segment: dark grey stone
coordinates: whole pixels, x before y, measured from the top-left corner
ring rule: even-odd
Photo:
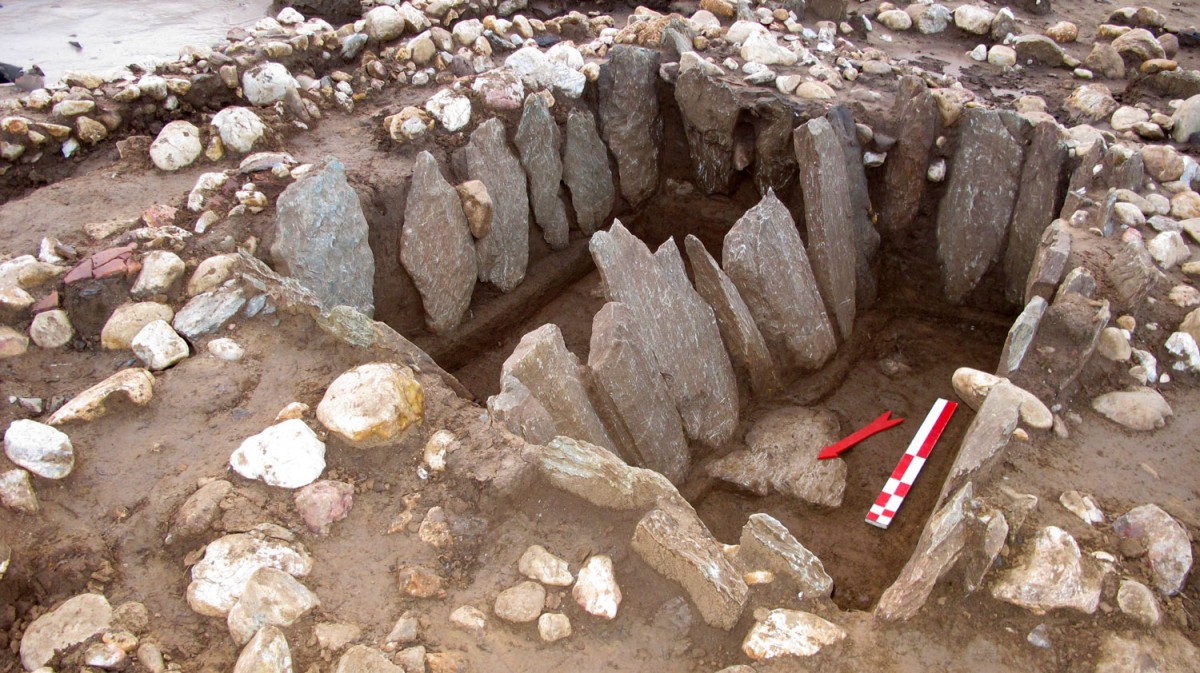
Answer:
[[[465,153],[469,179],[482,181],[493,201],[493,216],[491,232],[476,242],[479,282],[491,282],[503,292],[509,292],[523,281],[528,261],[529,245],[529,204],[525,174],[520,163],[506,141],[503,122],[498,118],[492,118],[477,127],[471,135]]]
[[[658,162],[662,136],[662,120],[659,114],[657,87],[659,55],[656,51],[628,45],[618,45],[613,48],[609,62],[602,66],[598,82],[600,115],[602,126],[602,135],[617,163],[621,193],[634,206],[640,205],[656,191],[658,184]]]
[[[542,229],[544,238],[553,250],[561,250],[569,244],[569,227],[564,203],[561,197],[561,185],[563,174],[563,165],[560,155],[562,139],[557,125],[551,116],[544,97],[532,94],[525,100],[522,117],[514,139],[520,154],[520,160],[526,171],[535,223]]]

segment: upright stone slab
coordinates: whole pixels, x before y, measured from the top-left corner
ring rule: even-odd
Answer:
[[[1066,272],[1072,249],[1072,238],[1066,222],[1056,219],[1050,226],[1046,227],[1037,246],[1024,286],[1023,298],[1025,302],[1030,302],[1036,295],[1048,300],[1053,297]]]
[[[852,203],[845,158],[838,138],[827,118],[819,117],[809,121],[793,132],[805,209],[805,222],[808,233],[808,249],[815,277],[828,314],[833,316],[842,339],[847,339],[851,335],[856,311],[855,283],[857,258],[856,235],[851,217]]]
[[[752,175],[758,194],[765,194],[769,188],[780,192],[791,185],[796,179],[796,160],[792,142],[795,113],[791,106],[779,98],[772,97],[756,99],[751,110],[754,127],[754,159]]]
[[[636,324],[659,372],[663,375],[689,438],[716,446],[728,440],[736,429],[738,409],[736,382],[712,312],[693,291],[685,292],[686,276],[678,283],[678,271],[667,270],[647,247],[616,220],[610,230],[598,232],[591,239],[590,250],[601,276],[608,299],[628,305],[636,319]]]
[[[629,45],[617,45],[612,49],[610,61],[602,66],[599,81],[599,108],[604,139],[617,162],[621,193],[632,206],[640,205],[656,191],[658,184],[658,162],[662,136],[662,121],[659,111],[657,90],[659,55],[657,51]]]
[[[570,192],[578,226],[585,235],[590,235],[605,225],[612,211],[615,198],[615,188],[608,160],[608,151],[597,132],[595,120],[590,111],[583,109],[573,109],[568,115],[563,164],[563,178]]]
[[[436,333],[452,330],[460,324],[469,306],[477,275],[475,247],[457,190],[444,179],[434,158],[429,152],[422,151],[416,158],[410,191],[408,196],[401,235],[400,261],[413,280],[421,297],[429,328]]]
[[[512,433],[533,444],[543,445],[556,437],[556,423],[544,406],[534,397],[523,383],[511,376],[501,376],[501,392],[487,399],[487,408],[492,419],[499,422]]]
[[[542,229],[544,238],[553,250],[562,250],[569,242],[568,224],[565,206],[560,194],[563,174],[563,165],[560,157],[561,143],[561,134],[549,111],[544,96],[530,95],[526,99],[515,139],[520,155],[520,160],[526,170],[535,223]]]
[[[694,235],[688,235],[685,244],[693,273],[696,290],[714,311],[722,338],[736,368],[746,373],[755,396],[764,398],[769,397],[780,391],[782,387],[775,365],[762,334],[755,322],[748,307],[730,278],[721,269],[699,240]]]
[[[278,198],[275,237],[270,252],[279,271],[296,279],[313,293],[325,309],[340,305],[350,306],[370,317],[373,313],[374,258],[368,243],[368,226],[357,194],[347,181],[343,164],[332,156],[300,180],[288,186]]]
[[[937,219],[938,252],[946,298],[953,304],[962,303],[999,257],[1017,195],[1022,161],[1022,145],[1008,132],[998,112],[977,108],[964,110],[958,149],[951,166],[947,190],[940,203]]]
[[[940,128],[940,114],[935,100],[922,79],[911,75],[901,77],[892,115],[898,125],[895,134],[897,142],[888,153],[882,195],[880,225],[888,234],[899,234],[909,230],[918,212],[926,187],[926,174],[933,146]]]
[[[632,465],[657,471],[677,484],[687,476],[691,459],[681,420],[666,385],[635,325],[637,318],[626,305],[614,302],[606,304],[596,315],[593,322],[588,364],[594,386],[597,411],[606,426],[619,454]]]
[[[524,336],[502,367],[502,383],[509,377],[521,383],[546,411],[553,422],[556,435],[566,436],[613,450],[614,445],[593,407],[583,382],[581,367],[575,356],[567,350],[560,329],[555,324],[546,324]]]
[[[1006,377],[1020,368],[1026,354],[1036,335],[1040,322],[1048,304],[1044,298],[1039,296],[1032,298],[1010,328],[1004,344],[996,374],[1001,377]]]
[[[1055,211],[1060,195],[1060,188],[1066,156],[1066,149],[1060,139],[1058,125],[1052,121],[1044,121],[1035,126],[1022,170],[1018,194],[1014,209],[1004,261],[1006,298],[1015,304],[1030,300],[1026,293],[1027,279],[1043,232],[1054,219]]]
[[[728,84],[712,79],[702,68],[693,68],[680,75],[675,85],[675,98],[680,110],[689,146],[693,169],[698,186],[707,193],[724,193],[730,190],[734,173],[733,134],[740,112],[736,96]]]
[[[493,202],[493,216],[491,232],[476,242],[477,259],[480,282],[491,282],[504,292],[509,292],[523,281],[528,261],[529,237],[529,205],[525,175],[520,163],[507,144],[503,122],[498,118],[492,118],[482,124],[472,133],[465,152],[469,178],[483,182]]]
[[[775,361],[786,368],[817,369],[837,350],[834,332],[823,305],[806,251],[790,213],[771,191],[759,203],[744,214],[725,237],[721,264],[741,294],[764,337]]]
[[[855,285],[856,303],[858,310],[873,305],[877,295],[877,285],[874,267],[880,244],[880,236],[872,221],[872,206],[865,171],[862,148],[858,141],[856,124],[849,108],[840,104],[830,109],[827,116],[834,132],[838,138],[844,154],[850,198],[850,215],[854,231],[854,242],[856,250]]]

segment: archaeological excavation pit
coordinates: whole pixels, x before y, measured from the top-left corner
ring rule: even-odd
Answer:
[[[893,110],[800,105],[777,96],[748,94],[694,69],[679,75],[673,84],[635,75],[644,50],[618,49],[603,72],[597,99],[545,101],[533,96],[522,109],[478,125],[466,147],[417,160],[402,205],[406,224],[443,213],[436,199],[458,203],[449,186],[480,179],[494,203],[493,233],[513,211],[526,233],[527,266],[516,282],[470,284],[470,301],[451,327],[421,320],[422,288],[406,264],[377,260],[376,315],[413,340],[492,412],[493,422],[539,445],[561,434],[606,446],[630,463],[667,472],[719,542],[735,544],[749,514],[770,513],[821,559],[835,586],[833,598],[842,608],[870,610],[909,559],[930,515],[946,495],[941,491],[974,412],[961,404],[895,522],[885,532],[863,522],[867,512],[936,398],[955,399],[950,378],[958,367],[997,372],[1009,330],[1026,299],[1045,290],[1028,279],[1042,234],[1062,205],[1068,159],[1059,140],[1013,115],[969,110],[959,124],[945,130],[931,95],[916,79],[902,82]],[[556,233],[540,226],[539,181],[538,151],[561,156],[568,165],[579,120],[586,131],[598,125],[589,147],[607,147],[607,161],[586,168],[611,174],[613,193],[595,234],[580,230],[580,209],[597,219],[585,184],[573,192],[568,178],[549,191],[563,225]],[[844,454],[845,484],[836,497],[814,492],[807,501],[770,480],[801,452],[814,453],[888,411],[906,422]],[[746,469],[738,458],[756,450],[754,426],[762,420],[786,437],[767,460]],[[1007,173],[982,170],[981,155],[1007,151]],[[750,322],[740,324],[713,292],[750,310]],[[620,69],[641,93],[613,86],[610,71]],[[927,178],[929,168],[947,162],[953,166],[947,180]],[[667,405],[634,419],[624,417],[650,402]],[[669,435],[655,422],[659,411],[676,419]],[[650,398],[618,399],[622,391],[650,389]],[[649,106],[613,106],[616,97],[654,102]],[[870,155],[886,152],[893,156],[883,168]],[[502,203],[506,192],[518,194],[519,207]],[[551,149],[532,147],[531,136],[545,139]],[[698,263],[709,282],[697,280]]]

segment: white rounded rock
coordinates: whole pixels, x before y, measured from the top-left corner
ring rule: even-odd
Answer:
[[[207,348],[210,354],[223,361],[232,362],[240,361],[245,356],[245,349],[239,344],[233,340],[228,338],[220,338],[212,340],[208,343]]]
[[[297,88],[297,83],[286,67],[279,63],[267,62],[253,68],[244,73],[242,79],[243,94],[251,104],[260,106],[269,105],[281,100],[287,95],[288,91]]]
[[[471,116],[471,104],[469,99],[448,89],[443,89],[426,101],[424,106],[427,111],[434,116],[447,131],[454,132],[460,130],[469,124]]]
[[[73,327],[66,311],[59,309],[40,312],[34,318],[29,329],[30,337],[39,348],[57,348],[67,345],[70,341],[74,334]]]
[[[131,294],[138,296],[148,296],[166,293],[177,279],[181,276],[185,269],[185,264],[181,258],[173,252],[162,250],[156,250],[146,254],[142,261],[142,269],[131,290]]]
[[[398,37],[403,34],[407,26],[406,18],[396,8],[386,5],[382,5],[373,8],[364,16],[365,22],[365,31],[369,38],[382,42],[389,41]]]
[[[575,584],[572,590],[572,595],[581,608],[590,614],[610,620],[616,616],[622,597],[620,589],[616,582],[611,558],[605,555],[597,555],[589,558],[580,570]]]
[[[216,128],[225,147],[239,153],[249,153],[266,132],[266,127],[256,113],[246,107],[232,106],[219,111],[213,118],[212,126]]]
[[[574,580],[566,561],[552,554],[540,545],[531,545],[522,556],[518,563],[519,571],[528,578],[553,586],[570,586]]]
[[[260,480],[269,485],[292,489],[299,488],[315,481],[325,469],[325,445],[301,419],[290,419],[275,425],[245,440],[230,456],[230,465],[239,474],[246,478]]]
[[[143,361],[150,370],[156,371],[165,369],[188,357],[189,349],[185,340],[177,334],[170,324],[163,320],[156,320],[144,326],[131,342],[131,348],[137,357]]]
[[[572,633],[572,629],[569,617],[561,613],[543,613],[538,620],[538,628],[541,639],[545,642],[555,642],[564,638],[569,637]]]
[[[39,476],[49,479],[61,479],[69,475],[74,466],[75,458],[72,443],[66,434],[50,426],[30,420],[22,419],[12,422],[4,435],[5,453],[13,463]]]
[[[537,620],[544,606],[546,594],[543,586],[537,582],[527,581],[503,591],[497,596],[494,605],[494,611],[497,616],[506,621],[514,623],[525,623]]]
[[[162,129],[150,147],[150,156],[155,166],[164,171],[176,171],[193,163],[203,152],[199,129],[188,121],[178,120],[169,123]]]
[[[374,446],[395,440],[405,430],[422,419],[424,410],[424,391],[410,369],[390,363],[371,363],[353,368],[340,376],[330,385],[316,410],[317,417],[323,426],[356,446]]]

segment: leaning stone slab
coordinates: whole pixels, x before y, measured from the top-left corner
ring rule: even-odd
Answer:
[[[804,247],[793,219],[785,206],[769,191],[757,205],[749,210],[725,236],[722,258],[722,266],[745,300],[776,361],[788,369],[816,369],[825,363],[836,349],[834,334]]]
[[[661,499],[679,499],[678,491],[664,476],[654,471],[629,466],[607,449],[566,437],[555,437],[536,455],[542,476],[555,487],[573,494],[598,507],[620,510],[645,512],[656,506]]]
[[[1022,149],[1019,141],[1010,134],[997,112],[972,107],[963,113],[959,145],[952,162],[946,191],[939,205],[937,221],[938,259],[942,266],[942,277],[946,298],[952,303],[961,303],[998,259],[1004,242],[1017,196],[1022,162]]]
[[[487,402],[488,411],[492,419],[499,422],[512,433],[534,444],[545,444],[556,436],[554,420],[545,408],[520,381],[511,376],[501,376],[501,392],[490,397]]]
[[[707,470],[710,476],[735,484],[759,495],[777,492],[820,506],[837,507],[842,503],[846,480],[846,465],[842,459],[817,460],[820,450],[841,438],[840,424],[832,412],[798,407],[788,407],[771,412],[759,419],[746,435],[747,450],[736,451],[708,464]]]
[[[351,306],[369,317],[373,312],[374,257],[368,243],[368,225],[356,193],[347,180],[343,163],[330,157],[303,178],[289,185],[278,198],[275,237],[270,253],[283,274],[295,278],[312,291],[326,310],[340,305]]]
[[[994,467],[1002,461],[1004,452],[1018,423],[1021,407],[1026,400],[1025,392],[1009,382],[1001,381],[993,386],[976,413],[964,436],[957,456],[944,483],[940,501],[969,481],[985,484]]]
[[[1030,269],[1036,267],[1035,255],[1040,253],[1039,240],[1044,241],[1043,229],[1054,219],[1054,209],[1058,202],[1061,178],[1067,151],[1061,140],[1058,123],[1045,120],[1034,127],[1031,140],[1021,172],[1020,183],[1014,208],[1008,241],[1004,256],[1005,286],[1006,296],[1010,302],[1030,301],[1029,287]]]
[[[613,302],[605,305],[594,317],[588,363],[597,401],[596,408],[618,451],[630,464],[659,472],[678,484],[686,477],[691,463],[690,452],[679,415],[662,376],[649,358],[650,354],[634,325],[636,318],[627,306]]]
[[[816,280],[828,314],[834,319],[843,340],[850,337],[856,312],[856,278],[857,250],[855,245],[856,233],[852,215],[851,186],[844,155],[837,136],[827,118],[820,117],[811,120],[794,131],[794,141],[805,208],[805,223],[808,234],[808,252]]]
[[[832,596],[833,580],[826,572],[820,559],[800,543],[781,522],[768,514],[757,513],[751,515],[742,530],[737,560],[746,568],[753,570],[770,570],[778,576],[786,578],[795,585],[802,600]]]
[[[597,132],[595,119],[588,110],[577,109],[570,112],[567,120],[562,172],[563,179],[569,190],[579,229],[586,235],[590,235],[605,225],[612,210],[615,198],[615,188],[608,160],[608,151]]]
[[[1036,336],[1039,325],[1048,305],[1046,300],[1040,296],[1034,296],[1028,303],[1025,308],[1015,321],[1010,329],[1001,353],[999,365],[997,371],[998,376],[1007,376],[1019,370],[1029,348]]]
[[[730,190],[734,174],[733,135],[740,111],[736,97],[729,84],[714,79],[700,68],[693,68],[680,75],[675,86],[675,97],[682,117],[697,185],[706,193],[724,193]]]
[[[1017,562],[1014,568],[1000,577],[992,587],[992,596],[1039,613],[1058,608],[1072,608],[1088,614],[1094,613],[1099,604],[1103,572],[1092,569],[1084,569],[1082,554],[1074,538],[1064,530],[1049,525],[1037,532],[1028,551]]]
[[[739,572],[723,553],[722,546],[712,535],[690,506],[681,501],[669,505],[665,503],[642,518],[637,525],[632,541],[632,547],[648,565],[664,576],[680,584],[696,606],[705,622],[711,626],[728,630],[735,626],[740,617],[748,595],[748,588]]]
[[[235,283],[230,283],[214,290],[196,295],[173,317],[172,326],[178,334],[193,340],[203,335],[217,331],[246,305],[245,291]]]
[[[482,181],[493,201],[493,214],[491,232],[476,242],[479,282],[491,282],[503,292],[509,292],[523,281],[528,261],[529,235],[529,204],[525,174],[520,163],[508,145],[503,122],[498,118],[492,118],[477,127],[471,135],[465,153],[469,179]]]
[[[400,261],[417,287],[426,315],[426,323],[433,332],[440,333],[452,330],[461,324],[469,306],[477,275],[475,247],[458,191],[445,180],[433,156],[424,150],[416,157],[401,233]]]
[[[1079,377],[1095,351],[1104,328],[1108,325],[1111,315],[1108,300],[1094,301],[1075,293],[1068,293],[1058,298],[1046,310],[1039,323],[1037,332],[1026,352],[1023,363],[1017,371],[1009,371],[1008,376],[1014,383],[1044,400],[1063,404],[1075,391]]]
[[[855,277],[855,293],[857,310],[873,305],[877,296],[877,281],[874,267],[881,239],[872,219],[873,210],[865,170],[863,151],[858,139],[858,130],[853,115],[847,106],[839,104],[829,110],[827,117],[839,140],[844,157],[850,197],[850,217],[853,225],[856,254]]]
[[[612,49],[609,61],[601,67],[601,74],[598,81],[599,105],[603,136],[617,163],[621,193],[632,206],[638,206],[657,190],[659,151],[662,139],[662,118],[659,113],[657,87],[659,64],[658,51],[627,45],[617,45]]]
[[[608,299],[627,305],[636,318],[636,325],[670,391],[688,437],[715,446],[727,441],[736,429],[738,410],[736,379],[712,311],[688,283],[681,259],[672,241],[667,241],[655,255],[618,221],[607,231],[598,232],[591,238],[590,251],[599,271]]]
[[[553,250],[562,250],[570,242],[566,210],[560,193],[563,174],[563,164],[560,156],[562,140],[558,126],[551,115],[543,96],[532,94],[525,101],[522,115],[514,140],[520,155],[520,160],[526,171],[535,222],[542,230],[544,238]]]
[[[952,568],[959,558],[966,543],[967,533],[966,520],[969,515],[969,507],[973,494],[973,486],[969,481],[951,498],[929,518],[912,554],[896,580],[886,589],[875,608],[874,614],[881,619],[892,621],[906,620],[915,615],[925,604],[938,580]]]
[[[888,233],[895,234],[907,231],[915,219],[926,188],[926,174],[933,148],[940,126],[940,116],[937,103],[922,79],[914,76],[905,76],[900,79],[892,116],[899,124],[896,135],[898,141],[889,152],[885,168],[883,196],[881,207],[880,226]]]
[[[1045,229],[1038,244],[1030,266],[1026,274],[1023,293],[1024,301],[1028,304],[1036,295],[1048,301],[1052,298],[1067,269],[1071,254],[1072,239],[1065,220],[1056,220]],[[1010,295],[1010,299],[1015,300],[1015,295]],[[1013,245],[1010,241],[1010,252]]]
[[[501,375],[521,382],[548,413],[554,424],[556,434],[599,445],[612,451],[615,447],[588,396],[584,383],[580,364],[575,356],[567,350],[560,330],[555,324],[547,324],[525,335],[503,365]]]
[[[766,398],[778,392],[782,387],[775,364],[767,347],[766,342],[738,289],[705,248],[699,239],[689,234],[685,240],[686,249],[691,263],[696,290],[713,309],[722,338],[736,368],[746,373],[756,396]]]

